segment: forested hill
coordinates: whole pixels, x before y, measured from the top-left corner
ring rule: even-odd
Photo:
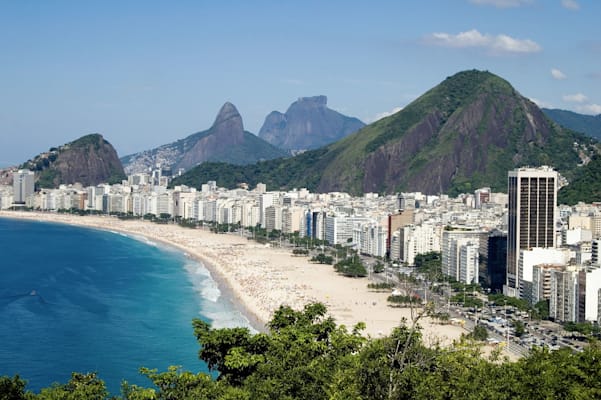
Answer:
[[[579,202],[591,203],[596,202],[601,202],[601,155],[594,155],[591,160],[587,165],[583,166],[576,176],[569,185],[562,188],[558,194],[558,200],[559,204],[575,205]]]
[[[62,184],[80,183],[84,186],[93,186],[102,183],[120,183],[122,179],[126,179],[123,167],[113,146],[99,134],[92,134],[83,136],[76,140],[60,146],[51,148],[48,152],[42,153],[24,163],[20,167],[35,171],[37,186],[43,188],[55,188]]]
[[[593,139],[564,128],[548,119],[536,105],[518,93],[508,82],[489,72],[472,70],[458,73],[448,78],[394,115],[380,120],[335,143],[291,158],[253,164],[242,168],[221,164],[202,164],[174,183],[189,183],[196,187],[206,180],[216,180],[219,185],[230,187],[242,182],[253,184],[264,181],[271,190],[305,187],[316,192],[343,191],[353,194],[369,192],[389,193],[401,191],[419,191],[431,194],[469,192],[479,187],[488,186],[497,191],[505,191],[507,171],[517,167],[551,165],[571,180],[579,164],[593,153]]]
[[[594,116],[581,114],[566,110],[556,109],[548,109],[542,108],[543,112],[551,119],[561,125],[572,130],[583,133],[598,140],[601,140],[601,114]]]

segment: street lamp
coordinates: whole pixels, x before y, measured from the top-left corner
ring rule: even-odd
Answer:
[[[508,300],[504,299],[504,311],[505,315],[506,333],[506,345],[508,348],[509,344],[509,327],[507,317],[507,301]]]

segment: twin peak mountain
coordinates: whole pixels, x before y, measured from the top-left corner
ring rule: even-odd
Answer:
[[[217,161],[240,165],[252,164],[256,161],[287,157],[292,153],[317,148],[336,141],[366,126],[358,119],[345,116],[328,108],[326,95],[325,96],[304,97],[293,103],[285,113],[274,111],[267,116],[258,136],[244,130],[242,118],[235,106],[229,102],[225,103],[220,110],[212,126],[207,130],[193,134],[183,139],[152,149],[126,156],[121,159],[127,174],[147,171],[159,163],[162,168],[176,172],[181,169],[188,170],[199,164],[209,161]]]

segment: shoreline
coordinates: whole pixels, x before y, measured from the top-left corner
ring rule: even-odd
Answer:
[[[308,303],[318,301],[324,303],[337,324],[352,329],[355,324],[362,322],[366,323],[365,335],[372,337],[379,337],[390,334],[403,318],[410,321],[411,309],[388,307],[386,299],[390,293],[369,291],[366,286],[370,281],[366,278],[349,278],[338,275],[331,266],[310,263],[307,257],[295,257],[287,250],[265,246],[242,237],[229,234],[215,234],[202,229],[183,228],[177,225],[162,225],[140,220],[120,220],[114,217],[100,216],[79,216],[38,212],[0,211],[0,217],[57,223],[120,232],[158,242],[177,249],[205,266],[221,292],[221,296],[229,299],[249,322],[250,326],[263,333],[274,311],[281,305],[287,305],[299,311]],[[450,344],[468,331],[456,325],[441,325],[424,317],[420,322],[424,344]]]

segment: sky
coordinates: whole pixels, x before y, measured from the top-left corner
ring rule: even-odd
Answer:
[[[167,143],[210,128],[221,106],[228,101],[237,106],[247,131],[258,133],[269,111],[285,111],[298,97],[327,95],[330,108],[368,123],[397,111],[449,76],[466,69],[487,70],[509,81],[520,93],[543,107],[565,109],[592,115],[601,114],[601,0],[522,0],[322,1],[203,1],[126,1],[0,0],[0,167],[19,164],[44,151],[91,133],[101,133],[116,149],[120,157]]]

